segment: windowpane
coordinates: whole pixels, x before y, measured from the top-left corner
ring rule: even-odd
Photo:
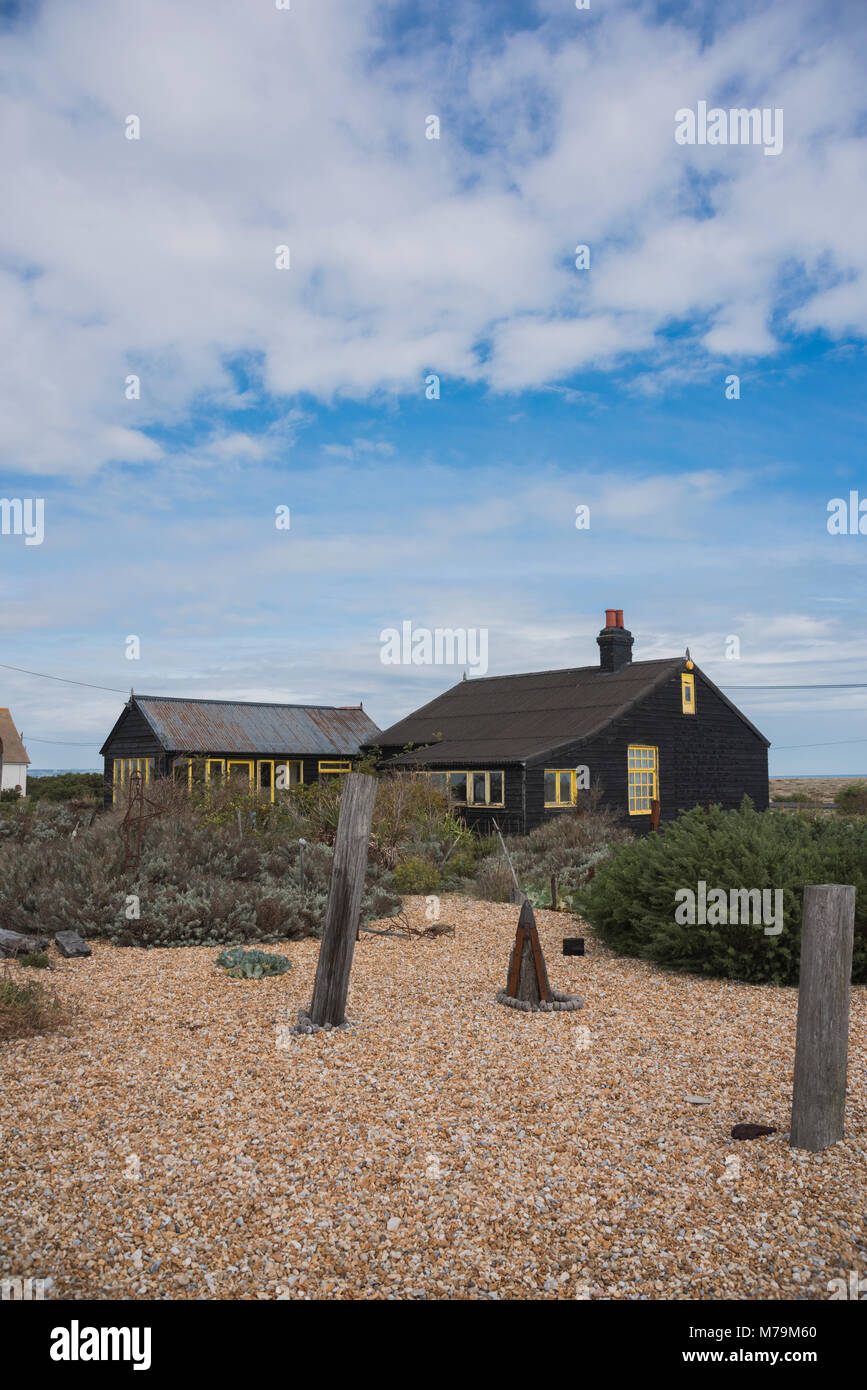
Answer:
[[[546,804],[554,804],[556,801],[556,788],[557,782],[556,773],[552,771],[546,771],[544,777],[544,799]]]
[[[487,800],[486,791],[486,775],[482,772],[477,772],[472,774],[473,779],[472,784],[472,799],[474,804],[485,804]]]
[[[433,773],[429,775],[431,784],[441,791],[447,791],[448,787],[448,774],[444,773]]]
[[[572,800],[572,791],[571,787],[572,781],[572,772],[564,771],[559,772],[559,801],[563,804],[571,804]]]
[[[273,767],[271,761],[267,762],[259,762],[258,766],[259,772],[259,786],[261,790],[270,792],[272,786],[273,774]]]
[[[495,805],[503,804],[504,797],[503,792],[503,772],[492,772],[489,774],[490,780],[490,804]]]
[[[221,784],[223,777],[223,765],[221,760],[210,760],[208,764],[208,777],[211,784]]]
[[[466,804],[467,786],[467,776],[466,772],[451,772],[449,775],[449,784],[451,796],[454,801],[460,804]]]

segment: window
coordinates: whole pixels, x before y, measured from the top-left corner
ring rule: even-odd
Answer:
[[[682,704],[682,712],[686,714],[695,714],[695,677],[691,674],[682,673],[681,678]]]
[[[628,749],[628,803],[630,815],[651,814],[651,800],[658,800],[658,750],[654,747],[639,745],[630,745]]]
[[[117,801],[123,789],[129,786],[131,775],[137,772],[142,778],[146,786],[152,780],[154,765],[154,758],[114,758],[113,763],[113,802]]]
[[[224,764],[223,760],[217,759],[208,759],[206,766],[206,779],[209,784],[213,784],[218,787],[222,784],[224,773]]]
[[[448,782],[451,799],[458,804],[467,804],[467,772],[450,772],[448,775]]]
[[[176,758],[173,763],[172,768],[172,778],[174,783],[190,786],[192,766],[190,758]]]
[[[227,760],[227,780],[232,788],[241,793],[252,791],[254,786],[254,764],[252,760]]]
[[[452,801],[459,805],[500,807],[504,805],[504,775],[502,771],[453,771],[446,773],[434,773],[428,772],[421,774],[431,779],[434,784],[448,790]]]
[[[327,761],[320,760],[318,764],[318,769],[320,777],[332,775],[342,775],[352,772],[352,767],[351,761],[347,760],[343,761]]]
[[[575,770],[550,770],[546,769],[544,773],[544,803],[546,808],[564,807],[575,806],[577,802],[577,776]]]

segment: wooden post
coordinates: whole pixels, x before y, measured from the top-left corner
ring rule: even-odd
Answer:
[[[651,801],[651,815],[650,828],[652,832],[657,832],[659,826],[661,807],[661,803],[657,798]]]
[[[344,777],[322,940],[316,971],[310,1015],[313,1024],[339,1026],[345,1022],[345,1008],[367,863],[369,839],[378,784],[375,778],[351,772]]]
[[[817,1152],[842,1139],[844,1131],[850,992],[854,931],[855,887],[843,885],[811,885],[804,888],[797,1026],[790,1146]]]

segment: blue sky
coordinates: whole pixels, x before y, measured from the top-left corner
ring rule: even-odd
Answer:
[[[430,5],[294,0],[288,12],[226,3],[85,3],[48,4],[9,7],[0,76],[8,213],[0,230],[0,294],[5,362],[0,385],[0,496],[45,498],[45,542],[0,535],[0,662],[120,690],[342,704],[360,701],[383,727],[460,678],[453,668],[383,666],[380,631],[397,626],[487,628],[491,674],[595,662],[604,607],[623,607],[638,659],[689,651],[721,687],[867,682],[863,576],[867,535],[829,536],[827,502],[866,489],[865,414],[867,114],[862,82],[867,14],[855,3],[816,13],[812,4],[648,4],[593,0],[587,13],[560,0]],[[864,690],[731,692],[773,743],[773,773],[867,772]],[[91,766],[122,697],[0,670],[0,705],[10,705],[36,766]],[[753,146],[678,146],[674,111],[700,102],[784,110],[786,139],[778,157]],[[576,505],[590,506],[590,530],[575,530]],[[275,529],[277,506],[291,507],[291,531]],[[141,660],[125,659],[127,635],[141,638]],[[276,246],[291,247],[291,268],[275,269]],[[590,246],[590,268],[575,269],[576,245]],[[126,400],[125,379],[140,377],[141,399]],[[440,399],[426,399],[428,374],[440,376]],[[440,116],[440,140],[424,136],[429,115]],[[140,117],[140,140],[124,136],[129,115]],[[727,637],[740,639],[740,660],[725,659]],[[725,398],[729,375],[740,377],[740,399]]]

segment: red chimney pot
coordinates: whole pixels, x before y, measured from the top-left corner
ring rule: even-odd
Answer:
[[[612,628],[617,626],[617,609],[605,609],[606,625],[607,628]]]

